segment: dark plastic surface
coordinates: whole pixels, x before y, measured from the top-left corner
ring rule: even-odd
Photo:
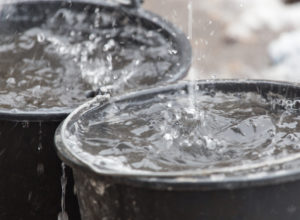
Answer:
[[[258,220],[295,220],[300,219],[300,213],[299,209],[300,199],[300,181],[293,181],[280,184],[232,189],[225,189],[205,190],[201,188],[191,190],[187,188],[181,190],[169,188],[158,189],[124,184],[117,184],[111,179],[106,179],[89,172],[78,169],[75,169],[74,174],[83,220],[97,220],[101,219],[114,220],[172,220]]]
[[[55,152],[53,144],[53,136],[59,122],[17,122],[0,120],[0,180],[0,220],[44,220],[57,219],[57,216],[61,209],[60,201],[62,193],[60,181],[62,174],[61,163]],[[70,219],[79,219],[79,214],[77,201],[73,191],[73,181],[71,169],[67,169],[68,182],[67,189],[67,209]]]
[[[61,132],[65,125],[76,120],[80,114],[88,109],[87,105],[80,107],[69,116],[56,132],[56,146],[60,157],[73,169],[83,220],[105,219],[110,220],[118,219],[123,220],[163,220],[167,219],[178,220],[197,220],[201,219],[210,220],[224,219],[229,220],[260,220],[269,219],[276,220],[289,219],[293,220],[300,219],[300,187],[300,169],[254,177],[241,176],[215,180],[208,178],[200,178],[200,173],[185,174],[184,172],[146,175],[115,172],[95,171],[85,162],[74,156],[64,144]],[[257,92],[263,94],[270,92],[289,98],[300,98],[300,85],[291,83],[249,80],[245,81],[235,80],[220,80],[216,81],[200,81],[195,84],[201,89],[205,91],[242,92]],[[190,83],[184,82],[178,84],[141,91],[109,99],[110,103],[116,101],[126,101],[140,99],[160,93],[168,93],[181,89],[187,89]],[[96,104],[99,100],[95,99],[90,102]]]

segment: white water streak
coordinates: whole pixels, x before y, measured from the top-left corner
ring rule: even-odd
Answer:
[[[188,7],[188,37],[191,41],[193,37],[193,1],[191,0],[189,0]]]

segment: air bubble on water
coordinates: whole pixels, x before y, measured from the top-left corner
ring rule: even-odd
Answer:
[[[168,133],[164,135],[164,139],[168,141],[174,140],[173,139],[173,138],[171,134]]]
[[[116,80],[120,77],[116,74],[113,74],[113,79]]]
[[[142,51],[145,51],[146,49],[147,48],[143,45],[138,48]]]
[[[97,36],[93,33],[89,35],[89,40],[93,41],[96,37]]]
[[[97,14],[101,11],[100,10],[99,8],[96,8],[94,12]]]
[[[77,34],[76,33],[73,29],[71,32],[70,30],[70,36],[73,37]]]
[[[153,37],[153,31],[148,31],[147,33],[147,37]]]
[[[170,53],[168,54],[175,55],[179,52],[177,50],[173,49],[167,51]]]
[[[115,40],[111,39],[104,45],[103,50],[104,52],[105,50],[105,52],[113,49],[116,45],[116,44]]]
[[[142,60],[136,60],[135,63],[136,66],[140,65],[141,61]]]
[[[45,41],[45,39],[46,39],[44,34],[43,33],[39,33],[37,36],[38,43],[39,42],[41,43]]]
[[[187,139],[183,139],[183,140],[179,142],[179,145],[183,147],[192,147],[193,146],[193,142],[191,142],[191,141]]]
[[[215,150],[217,148],[218,142],[218,141],[210,137],[206,136],[203,137],[205,141],[205,146],[210,150]]]
[[[168,102],[167,105],[168,108],[172,108],[173,106],[172,107],[172,102]]]
[[[16,82],[15,78],[11,77],[7,79],[6,82],[7,84],[11,84],[12,85],[16,84]]]
[[[179,89],[179,94],[182,95],[188,94],[186,93],[188,92],[184,89],[180,90]]]

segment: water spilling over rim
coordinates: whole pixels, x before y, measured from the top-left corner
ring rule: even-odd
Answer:
[[[227,92],[253,92],[262,93],[271,92],[282,95],[289,99],[300,98],[300,88],[297,84],[268,81],[246,80],[215,80],[213,81],[199,81],[195,83],[184,82],[174,85],[144,90],[137,93],[132,93],[124,96],[120,96],[112,98],[98,96],[94,99],[78,108],[62,123],[61,128],[57,131],[56,142],[59,154],[70,166],[75,165],[75,168],[79,166],[91,170],[96,174],[120,177],[120,176],[132,178],[138,177],[141,182],[156,182],[158,179],[162,183],[178,185],[186,183],[189,184],[197,184],[201,183],[205,185],[221,187],[232,187],[236,184],[244,183],[249,185],[252,181],[253,185],[266,184],[267,182],[278,183],[283,181],[299,179],[299,165],[300,153],[292,154],[282,158],[259,162],[251,164],[221,168],[190,171],[157,172],[132,170],[124,170],[120,171],[116,169],[103,169],[99,171],[99,167],[95,167],[92,163],[88,163],[87,161],[82,159],[82,152],[78,152],[74,151],[74,142],[67,140],[70,131],[68,129],[82,114],[90,112],[95,108],[105,104],[110,104],[115,102],[143,97],[147,97],[148,94],[171,93],[181,89],[186,90],[190,86],[198,86],[200,90],[212,90]],[[269,168],[279,165],[291,163],[298,162],[297,167],[293,166],[282,169],[270,171]],[[226,186],[219,184],[227,183]],[[268,168],[265,172],[264,167]]]
[[[93,0],[82,0],[64,1],[52,0],[47,2],[38,0],[13,0],[11,1],[5,1],[0,4],[0,9],[5,6],[14,4],[27,5],[39,5],[55,7],[60,7],[61,4],[71,9],[73,8],[96,7],[103,7],[112,10],[118,10],[122,13],[127,14],[133,18],[138,18],[145,22],[146,27],[159,27],[163,32],[166,37],[172,39],[172,40],[178,49],[179,61],[170,72],[172,73],[172,77],[166,81],[157,84],[161,84],[166,82],[171,83],[183,78],[186,74],[191,64],[191,47],[183,32],[178,29],[172,24],[166,21],[160,17],[150,12],[146,11],[141,8],[137,9],[133,8],[120,7],[116,9],[116,4],[110,4],[109,1],[105,2]],[[16,109],[9,110],[5,109],[0,109],[0,117],[6,120],[23,121],[60,121],[66,117],[74,108],[62,107],[58,107],[50,109],[46,108],[44,109],[30,110],[28,111]]]

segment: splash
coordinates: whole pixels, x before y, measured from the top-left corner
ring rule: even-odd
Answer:
[[[0,33],[0,64],[1,108],[11,109],[30,110],[56,108],[72,108],[84,102],[90,94],[95,93],[100,89],[108,90],[114,93],[121,93],[127,90],[143,87],[170,80],[172,76],[172,72],[179,59],[178,51],[171,41],[159,30],[146,29],[138,19],[133,22],[127,16],[97,9],[89,15],[86,11],[76,12],[63,8],[52,14],[45,14],[49,16],[39,25],[15,33],[14,29],[7,33],[7,28]],[[14,17],[10,19],[23,19],[30,24],[34,22],[28,18],[18,18]],[[0,25],[0,31],[6,27]]]

